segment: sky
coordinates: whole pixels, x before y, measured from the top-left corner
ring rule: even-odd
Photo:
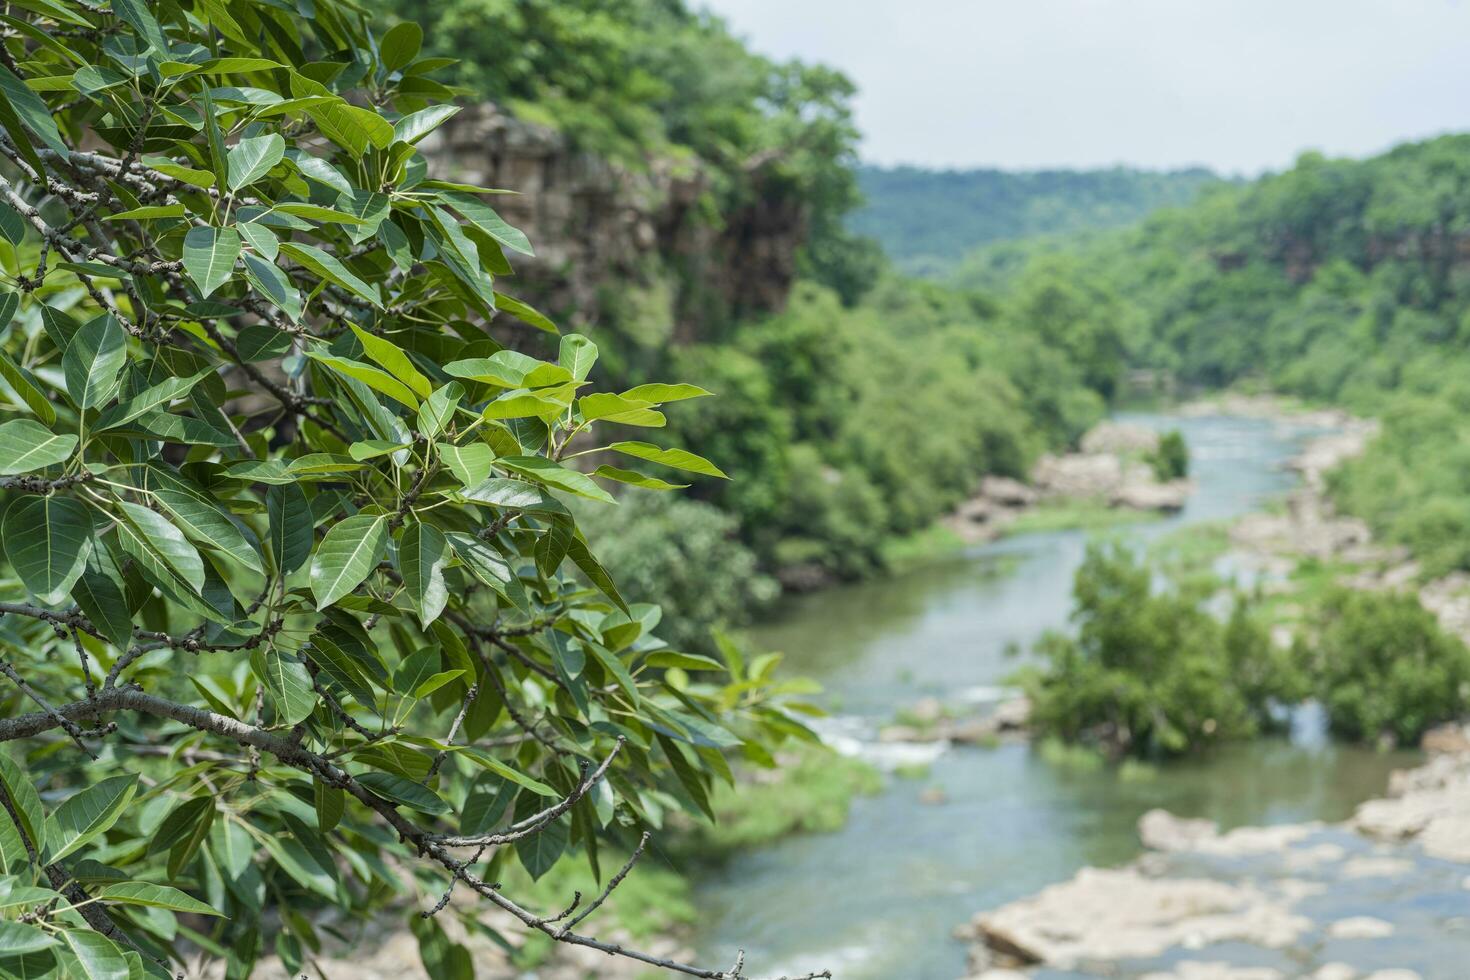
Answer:
[[[845,71],[860,87],[855,106],[866,161],[947,167],[1091,167],[1124,164],[1163,168],[1202,164],[1226,173],[1250,175],[1285,168],[1304,149],[1354,156],[1370,155],[1402,141],[1470,128],[1470,0],[702,0],[758,50],[770,56],[826,62]]]

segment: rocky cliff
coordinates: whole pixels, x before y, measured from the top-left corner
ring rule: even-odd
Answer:
[[[498,213],[528,234],[538,253],[533,261],[518,257],[516,292],[575,330],[611,326],[643,345],[696,339],[721,322],[781,308],[795,277],[797,252],[807,226],[807,209],[758,163],[748,173],[749,189],[740,203],[721,202],[708,171],[697,162],[650,158],[643,166],[624,166],[577,149],[557,130],[517,119],[492,103],[468,107],[423,143],[433,176],[516,191],[494,202]]]

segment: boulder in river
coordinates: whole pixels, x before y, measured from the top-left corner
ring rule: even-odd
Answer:
[[[1068,970],[1088,961],[1108,962],[1157,956],[1174,947],[1198,948],[1213,943],[1236,940],[1272,948],[1288,947],[1312,925],[1285,904],[1250,885],[1200,879],[1147,877],[1136,868],[1110,869],[1083,868],[1072,880],[1043,889],[1036,895],[974,917],[972,933],[1008,965],[1044,964]]]

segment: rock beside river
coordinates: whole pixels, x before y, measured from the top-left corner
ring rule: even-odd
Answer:
[[[1087,963],[1155,957],[1176,946],[1196,948],[1231,940],[1279,948],[1293,943],[1310,925],[1310,921],[1291,912],[1287,903],[1255,887],[1201,879],[1155,879],[1132,867],[1120,869],[1084,868],[1073,880],[1049,887],[1033,897],[976,917],[972,923],[974,935],[1007,965],[1040,964],[1070,970]]]
[[[1315,823],[1221,830],[1214,822],[1152,810],[1139,820],[1139,835],[1150,851],[1122,868],[1084,868],[1074,878],[975,917],[959,934],[973,942],[970,980],[1023,977],[1086,976],[1163,980],[1459,980],[1470,960],[1470,933],[1464,911],[1470,861],[1470,751],[1438,753],[1422,766],[1393,774],[1389,796],[1363,804],[1352,819],[1338,826]]]
[[[966,542],[988,541],[1000,534],[1021,514],[1040,503],[1096,502],[1109,507],[1142,511],[1171,512],[1181,509],[1194,489],[1190,480],[1159,481],[1144,457],[1158,447],[1160,435],[1150,428],[1104,420],[1082,437],[1078,452],[1043,456],[1032,469],[1029,484],[1005,477],[985,476],[971,497],[957,507],[944,523]]]

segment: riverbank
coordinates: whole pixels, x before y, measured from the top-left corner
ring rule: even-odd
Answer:
[[[1108,420],[1097,424],[1083,436],[1076,452],[1043,455],[1032,468],[1028,482],[993,476],[983,477],[974,494],[938,523],[962,546],[987,542],[1007,534],[1099,527],[1134,522],[1144,515],[1178,513],[1195,487],[1187,478],[1161,479],[1150,459],[1158,452],[1162,434],[1147,427]]]
[[[1013,980],[1065,970],[1068,976],[1138,977],[1147,980],[1458,980],[1470,949],[1460,918],[1470,861],[1470,735],[1457,723],[1432,730],[1423,741],[1431,762],[1391,776],[1387,796],[1362,803],[1348,821],[1243,827],[1221,834],[1215,822],[1154,810],[1139,821],[1139,837],[1149,853],[1120,867],[1085,867],[1069,880],[976,916],[959,933],[971,941],[970,976],[984,980]],[[1379,425],[1337,412],[1318,412],[1307,418],[1329,431],[1311,440],[1288,464],[1303,478],[1278,507],[1234,520],[1210,557],[1253,572],[1276,601],[1278,643],[1289,644],[1300,614],[1327,588],[1412,591],[1446,631],[1470,641],[1470,578],[1460,574],[1428,579],[1405,549],[1378,544],[1363,521],[1337,513],[1329,492],[1331,471],[1366,451]],[[1227,404],[1236,414],[1301,422],[1305,416],[1269,399],[1233,399]],[[1203,415],[1221,411],[1218,403],[1196,409]]]

